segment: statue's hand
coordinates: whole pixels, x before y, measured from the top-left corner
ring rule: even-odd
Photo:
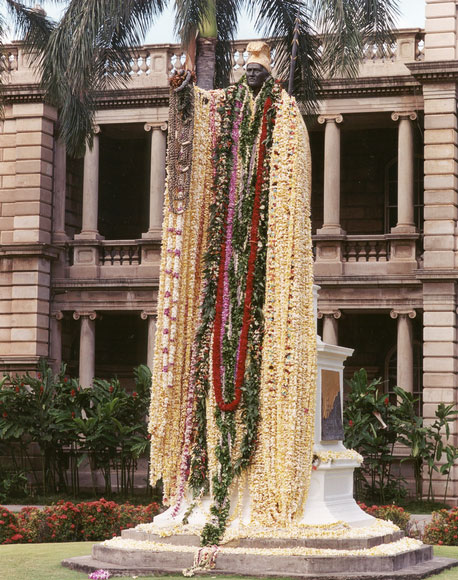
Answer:
[[[185,89],[189,84],[195,83],[195,73],[188,70],[181,70],[179,71],[175,71],[173,75],[171,76],[169,81],[170,85],[176,93],[181,91]]]

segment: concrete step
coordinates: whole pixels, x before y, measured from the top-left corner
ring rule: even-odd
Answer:
[[[126,556],[123,564],[113,564],[88,556],[67,559],[61,563],[65,567],[88,574],[98,569],[108,570],[114,576],[131,576],[162,575],[166,574],[181,575],[184,567],[190,567],[192,563],[192,557],[186,561],[186,566],[181,566],[175,558],[175,554],[169,553],[166,565],[146,566],[137,566]],[[268,572],[264,571],[260,572],[256,567],[246,567],[241,571],[233,572],[232,568],[223,570],[219,562],[213,570],[205,572],[196,572],[196,575],[222,576],[236,573],[242,576],[270,578],[288,577],[293,578],[300,578],[306,580],[318,579],[327,580],[355,580],[355,573],[351,568],[350,563],[347,558],[336,558],[340,563],[340,571],[316,572],[311,573],[301,569],[296,572],[284,569],[281,561],[276,561],[276,568]],[[441,572],[458,564],[456,560],[445,558],[434,558],[396,570],[362,571],[357,572],[357,577],[367,580],[418,580]]]
[[[226,547],[265,548],[283,548],[304,547],[324,549],[345,550],[368,549],[380,545],[394,542],[404,537],[404,533],[401,531],[375,537],[363,538],[343,538],[317,537],[292,539],[280,538],[243,538],[229,541],[225,545]],[[130,539],[136,541],[145,541],[175,545],[193,546],[200,547],[200,536],[188,534],[182,534],[163,537],[147,532],[135,529],[130,529],[121,531],[121,537],[124,539]]]

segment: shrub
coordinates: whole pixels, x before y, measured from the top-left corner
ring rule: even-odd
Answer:
[[[406,512],[404,508],[393,505],[383,505],[381,506],[373,505],[369,507],[363,503],[359,503],[359,506],[367,513],[377,518],[392,522],[405,532],[407,532],[410,519],[410,513]]]
[[[27,531],[22,527],[15,514],[4,507],[0,506],[0,544],[24,543],[24,542],[28,541]]]
[[[451,510],[444,509],[434,512],[432,522],[425,527],[423,538],[424,543],[454,546],[458,546],[458,507],[454,506]]]
[[[6,514],[3,525],[0,522],[0,543],[12,543],[27,542],[44,543],[80,541],[102,541],[120,534],[122,529],[131,528],[138,524],[150,522],[159,511],[159,506],[156,502],[146,506],[135,506],[128,504],[119,505],[112,501],[108,501],[103,498],[97,501],[74,504],[68,501],[61,501],[56,504],[40,510],[34,507],[23,508],[17,516],[5,509],[0,511]]]

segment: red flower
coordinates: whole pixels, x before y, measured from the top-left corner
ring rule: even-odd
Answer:
[[[133,392],[132,395],[133,398],[136,398],[138,396],[137,392]]]
[[[387,396],[384,401],[384,403],[387,407],[389,403],[389,399]]]
[[[64,383],[67,383],[68,380],[67,377],[64,377]]]
[[[76,393],[75,389],[72,389],[71,391],[71,395],[73,398],[76,394]]]
[[[315,465],[313,465],[312,468],[313,470],[317,470],[317,466]]]
[[[114,387],[111,385],[109,388],[109,392],[112,393],[114,391]]]
[[[349,420],[349,425],[352,426],[353,426],[353,421],[351,420]]]
[[[72,411],[71,414],[72,418],[76,417],[75,416],[75,412]]]
[[[19,386],[16,386],[15,389],[16,392],[20,392],[20,390]]]
[[[43,385],[40,385],[40,393],[41,395],[44,391],[44,389]]]
[[[8,413],[6,412],[7,411],[3,412],[3,417],[6,418],[8,417]]]

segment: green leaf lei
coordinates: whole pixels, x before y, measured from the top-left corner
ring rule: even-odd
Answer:
[[[277,108],[281,95],[281,86],[272,79],[266,81],[256,99],[252,110],[252,99],[245,78],[228,88],[222,105],[218,112],[221,118],[221,128],[214,154],[216,175],[213,186],[213,203],[210,209],[209,241],[204,260],[205,292],[201,307],[202,320],[196,336],[196,364],[193,371],[196,388],[196,431],[191,460],[189,484],[195,497],[209,490],[206,414],[207,398],[210,386],[210,347],[216,308],[215,302],[221,253],[226,234],[228,199],[231,175],[233,167],[233,127],[237,114],[242,116],[239,134],[238,154],[242,169],[243,181],[235,209],[231,259],[228,274],[230,298],[230,316],[224,332],[222,347],[222,359],[225,370],[224,399],[230,401],[234,397],[235,372],[243,315],[250,246],[251,225],[257,178],[257,153],[261,144],[259,138],[264,120],[267,132],[265,141],[266,149],[262,170],[261,206],[258,234],[259,242],[255,265],[251,317],[248,338],[247,362],[242,390],[241,406],[244,431],[238,458],[233,456],[237,432],[235,412],[220,410],[216,405],[215,412],[216,423],[221,435],[215,453],[219,463],[218,473],[213,478],[213,504],[211,508],[211,521],[204,527],[201,539],[202,545],[219,544],[224,533],[230,508],[228,493],[231,483],[250,462],[255,448],[259,415],[259,392],[264,322],[263,315],[267,245],[270,157],[270,149]],[[269,97],[273,103],[264,115],[265,103]]]

